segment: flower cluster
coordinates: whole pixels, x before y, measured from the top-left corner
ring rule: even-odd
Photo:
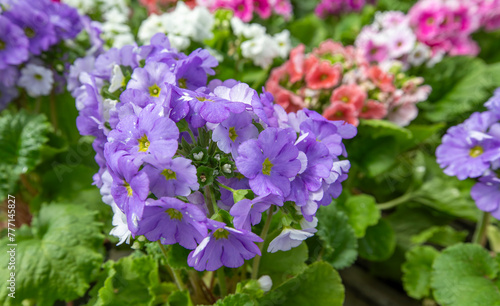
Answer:
[[[285,64],[273,70],[266,84],[266,89],[276,97],[276,102],[288,112],[292,112],[305,108],[312,108],[323,114],[328,120],[344,120],[354,125],[358,125],[359,118],[370,119],[381,119],[385,118],[401,126],[405,126],[417,116],[418,112],[415,104],[425,100],[432,89],[427,85],[421,86],[424,79],[417,77],[409,77],[399,71],[400,67],[394,66],[387,73],[378,65],[369,63],[362,55],[359,50],[351,46],[344,47],[339,43],[328,40],[320,44],[319,48],[308,54],[304,54],[305,48],[302,44],[291,51],[290,58]]]
[[[421,0],[412,7],[408,14],[408,18],[418,40],[432,48],[433,52],[444,52],[453,55],[477,55],[479,52],[479,48],[475,41],[469,36],[483,26],[488,30],[492,30],[500,27],[500,2],[496,0],[456,0],[452,1],[448,0]]]
[[[47,95],[52,91],[54,80],[60,71],[45,67],[41,55],[63,40],[75,38],[82,29],[80,17],[76,10],[64,4],[53,2],[49,0],[42,0],[34,2],[26,0],[21,0],[6,3],[0,13],[0,109],[6,108],[4,107],[19,95],[16,85],[24,89],[30,97],[37,97]]]
[[[403,12],[395,11],[389,11],[387,12],[377,12],[375,16],[375,20],[371,25],[365,26],[357,37],[355,42],[355,46],[360,49],[364,57],[371,63],[377,63],[383,68],[388,69],[393,65],[395,61],[400,62],[405,70],[413,66],[419,66],[425,63],[430,66],[441,60],[443,53],[439,52],[433,53],[430,47],[423,43],[418,41],[416,36],[413,30],[410,26],[409,19]]]
[[[373,4],[377,1],[373,0],[323,0],[315,7],[315,12],[319,17],[324,18],[331,15],[338,15],[342,13],[357,12],[361,11],[364,6],[368,4]]]
[[[135,39],[131,29],[128,23],[131,12],[126,0],[113,0],[99,1],[77,0],[63,0],[63,2],[78,9],[81,14],[85,14],[90,16],[95,20],[99,20],[103,22],[94,21],[93,27],[98,28],[99,33],[106,43],[107,47],[115,47],[119,48],[126,45],[134,43]]]
[[[198,42],[202,42],[207,39],[211,39],[213,35],[212,29],[214,24],[214,17],[206,8],[198,6],[192,9],[182,2],[178,2],[174,10],[170,12],[159,15],[151,14],[147,19],[142,22],[138,32],[138,38],[142,43],[146,43],[158,32],[166,34],[172,46],[179,50],[184,50],[190,46],[191,41]]]
[[[198,270],[215,270],[221,267],[239,267],[247,260],[262,253],[256,242],[262,242],[261,238],[252,232],[254,226],[279,211],[282,231],[269,245],[268,251],[288,250],[314,234],[317,221],[315,215],[319,205],[329,205],[332,199],[340,194],[342,181],[346,179],[350,163],[341,157],[347,155],[341,139],[355,137],[356,128],[344,122],[327,120],[317,113],[305,109],[288,115],[281,106],[272,104],[272,97],[268,92],[260,95],[246,84],[232,80],[207,82],[207,75],[213,74],[217,61],[205,50],[199,49],[187,55],[172,49],[166,36],[160,33],[152,37],[150,44],[141,47],[127,46],[120,49],[112,49],[98,57],[93,70],[81,76],[82,86],[73,91],[80,114],[76,122],[81,134],[95,136],[94,146],[100,171],[93,177],[103,196],[103,201],[112,206],[115,213],[113,234],[120,236],[120,243],[140,235],[163,244],[178,244],[190,250],[188,264]],[[265,211],[268,217],[261,218]]]
[[[473,114],[464,122],[456,126],[451,127],[443,138],[442,143],[436,150],[437,161],[447,175],[454,176],[461,180],[468,178],[474,178],[478,180],[471,190],[471,195],[479,209],[491,213],[495,218],[500,219],[500,179],[498,175],[498,170],[500,166],[500,125],[500,88],[495,91],[494,95],[485,105],[488,110],[482,113],[477,112]]]
[[[163,11],[166,11],[176,4],[179,0],[140,0],[140,2],[143,6],[147,8],[149,14],[159,14]],[[191,8],[194,8],[196,5],[196,0],[184,0],[186,1],[182,1]]]
[[[268,68],[272,64],[274,59],[279,57],[285,59],[286,59],[291,49],[290,34],[288,30],[285,30],[272,36],[266,33],[266,28],[258,24],[254,23],[250,24],[242,22],[239,18],[233,17],[230,22],[234,35],[238,38],[238,42],[240,42],[241,54],[244,58],[252,60],[254,65],[264,68]]]
[[[290,18],[292,11],[292,6],[289,0],[197,0],[198,5],[204,6],[208,8],[212,11],[219,9],[224,9],[233,11],[235,16],[246,22],[252,20],[254,12],[258,14],[260,18],[265,19],[269,18],[273,13],[284,16],[286,18]]]

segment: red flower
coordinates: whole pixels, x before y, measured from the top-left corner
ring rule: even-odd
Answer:
[[[306,82],[308,87],[315,90],[322,89],[326,89],[331,88],[338,84],[342,76],[342,69],[340,65],[332,65],[327,61],[321,61],[312,66],[310,70],[306,72]]]
[[[364,102],[367,97],[366,92],[359,86],[355,84],[351,84],[347,85],[342,85],[334,90],[332,95],[330,99],[331,103],[341,102],[354,105],[356,110],[360,110],[363,106]]]
[[[288,72],[290,76],[290,83],[294,83],[302,79],[304,72],[304,57],[305,45],[301,44],[295,48],[291,50],[290,55],[290,59],[286,64]]]
[[[284,108],[287,113],[294,112],[296,112],[306,107],[305,103],[301,97],[289,91],[284,89],[280,89],[276,94],[274,94],[276,101],[276,103],[280,105]]]
[[[390,74],[385,72],[378,66],[372,66],[368,68],[367,75],[370,80],[379,88],[384,92],[392,92],[396,89],[393,83],[393,75]]]
[[[357,119],[358,113],[352,104],[348,104],[340,102],[332,103],[328,108],[324,110],[323,115],[326,119],[334,121],[337,120],[342,120],[355,126],[358,126],[359,122],[358,117]]]
[[[387,114],[387,108],[384,104],[374,100],[368,100],[366,104],[361,108],[361,111],[359,115],[360,118],[369,119],[380,119],[384,118]]]

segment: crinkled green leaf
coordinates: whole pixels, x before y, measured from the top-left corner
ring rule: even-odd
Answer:
[[[416,299],[421,299],[425,297],[430,297],[430,292],[432,265],[435,259],[440,254],[437,250],[429,246],[416,246],[406,253],[406,261],[402,266],[403,278],[402,276],[403,285],[408,295]]]
[[[417,244],[422,244],[427,242],[446,247],[464,241],[467,236],[467,231],[457,231],[449,226],[433,226],[422,232],[418,234],[411,237],[412,243]]]
[[[311,14],[307,16],[291,23],[288,28],[292,36],[298,39],[299,41],[307,46],[316,46],[323,41],[328,37],[328,32],[325,25],[324,21],[319,18],[314,14]]]
[[[174,291],[168,298],[167,306],[192,306],[193,304],[191,300],[190,295],[188,291]]]
[[[366,235],[362,238],[358,240],[359,249],[358,249],[360,257],[373,261],[382,261],[389,258],[393,253],[395,248],[396,242],[395,234],[389,222],[384,219],[380,219],[380,221],[375,225],[367,228]]]
[[[38,305],[52,305],[55,300],[61,300],[70,301],[84,295],[89,287],[89,283],[93,281],[104,257],[99,252],[104,238],[100,231],[101,224],[97,223],[93,213],[78,205],[51,204],[42,207],[37,217],[33,219],[30,235],[16,236],[16,303],[26,299],[35,299]],[[0,275],[7,275],[7,267],[8,255],[3,250],[0,254]],[[12,303],[12,299],[6,297],[8,293],[6,285],[0,288],[0,304],[5,305]],[[2,247],[7,245],[7,237],[1,240]]]
[[[2,145],[0,152],[0,164],[12,165],[18,174],[25,173],[32,170],[40,161],[41,154],[40,152],[41,148],[48,140],[47,134],[51,130],[51,126],[44,115],[39,115],[29,114],[22,109],[19,113],[13,114],[6,112],[0,119],[0,142]]]
[[[345,212],[348,217],[348,221],[352,228],[353,228],[357,238],[363,237],[368,226],[376,225],[381,216],[380,211],[377,207],[375,199],[371,196],[367,195],[357,195],[348,198],[346,202],[340,202],[338,205],[339,209]]]
[[[273,286],[277,286],[287,279],[303,271],[308,266],[304,263],[308,258],[308,250],[307,245],[303,243],[297,247],[287,251],[280,251],[273,253],[267,252],[268,245],[281,231],[279,230],[274,232],[267,237],[263,247],[262,256],[259,269],[259,276],[264,275],[269,275],[273,282]]]
[[[254,306],[259,305],[254,301],[253,301],[251,297],[247,294],[241,293],[238,293],[230,295],[227,296],[223,299],[217,301],[214,305],[215,306]]]
[[[121,258],[118,262],[113,263],[109,270],[107,278],[104,282],[104,286],[98,291],[97,301],[95,305],[107,305],[111,306],[118,305],[155,305],[160,302],[164,303],[167,295],[176,289],[172,283],[168,287],[160,283],[157,261],[151,256],[143,256],[141,257],[129,256]]]
[[[330,205],[325,207],[321,207],[317,214],[318,220],[318,230],[317,234],[323,243],[324,253],[322,257],[325,261],[329,262],[335,269],[341,269],[351,265],[356,259],[358,254],[357,249],[358,245],[354,229],[349,225],[348,218],[345,213],[336,209],[334,205]]]
[[[458,244],[444,250],[434,261],[432,275],[431,286],[434,291],[434,296],[437,302],[442,305],[464,306],[477,305],[500,305],[500,289],[496,286],[494,282],[498,275],[498,264],[490,255],[487,250],[476,244]]]
[[[189,250],[185,248],[178,244],[175,244],[170,246],[168,252],[167,261],[169,266],[175,269],[194,269],[188,265],[187,262],[187,258],[191,250]]]
[[[324,262],[315,262],[300,274],[293,278],[288,280],[267,294],[259,300],[259,305],[285,305],[289,306],[318,305],[326,305],[331,306],[342,305],[344,300],[344,289],[339,274],[328,264]]]

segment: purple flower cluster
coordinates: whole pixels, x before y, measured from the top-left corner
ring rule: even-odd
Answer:
[[[357,12],[361,11],[365,5],[370,4],[374,4],[377,0],[322,0],[316,7],[315,12],[319,17],[324,18],[331,15],[338,15],[342,13]]]
[[[11,101],[18,96],[16,85],[26,89],[29,95],[35,97],[48,94],[52,88],[53,80],[52,70],[45,68],[35,56],[39,56],[61,40],[74,38],[81,31],[82,26],[78,12],[65,4],[44,0],[31,1],[27,0],[17,0],[4,3],[4,9],[0,13],[0,111]]]
[[[450,128],[442,139],[442,143],[436,150],[437,161],[444,170],[447,175],[454,176],[461,180],[468,178],[476,178],[478,181],[471,190],[471,195],[479,209],[491,213],[495,218],[500,219],[500,179],[497,172],[500,168],[500,88],[495,91],[494,96],[487,101],[485,105],[489,110],[481,113],[474,113],[465,121],[461,124]]]
[[[199,49],[188,55],[178,52],[170,46],[165,34],[156,34],[149,45],[111,49],[97,58],[89,73],[83,72],[80,78],[81,85],[73,91],[80,114],[76,123],[82,135],[95,135],[94,147],[100,170],[94,177],[106,203],[112,206],[115,212],[114,224],[122,242],[133,236],[143,235],[151,241],[159,241],[163,244],[178,244],[192,250],[188,258],[188,264],[198,270],[215,270],[221,267],[239,267],[247,260],[261,254],[261,250],[256,243],[263,240],[252,232],[252,227],[261,223],[263,213],[272,214],[281,209],[284,216],[281,226],[284,231],[273,242],[268,251],[287,250],[300,244],[302,240],[313,235],[317,221],[315,215],[319,206],[328,205],[342,190],[341,184],[347,177],[349,162],[340,156],[347,156],[342,139],[355,137],[356,128],[342,121],[328,121],[317,113],[306,109],[288,115],[281,106],[272,104],[272,96],[267,93],[260,95],[246,84],[235,81],[208,80],[218,62],[205,50]],[[123,230],[124,223],[129,230]]]

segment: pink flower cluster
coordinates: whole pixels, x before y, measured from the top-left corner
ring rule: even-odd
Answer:
[[[324,18],[330,15],[337,15],[343,13],[354,12],[361,11],[363,7],[367,4],[374,4],[377,0],[322,0],[316,7],[315,12],[319,17]]]
[[[254,12],[258,14],[263,19],[269,18],[273,12],[286,18],[290,17],[292,13],[292,6],[289,0],[197,0],[198,5],[204,6],[208,8],[212,11],[219,9],[227,9],[233,11],[235,16],[248,23],[253,17]]]
[[[479,48],[475,41],[469,36],[483,26],[487,30],[494,30],[500,28],[500,0],[421,0],[412,7],[408,14],[411,26],[414,30],[418,40],[424,43],[432,48],[433,52],[445,52],[451,55],[477,55],[479,52]]]
[[[309,54],[305,54],[305,45],[300,45],[291,51],[289,60],[281,66],[273,70],[266,84],[266,90],[274,95],[276,103],[280,104],[287,112],[295,112],[303,108],[308,108],[316,110],[329,120],[342,120],[357,126],[360,118],[369,119],[387,119],[399,125],[404,126],[410,123],[418,114],[416,103],[426,100],[431,90],[429,86],[425,85],[421,86],[423,82],[422,78],[409,77],[400,71],[386,72],[377,65],[370,64],[356,48],[327,40]]]

